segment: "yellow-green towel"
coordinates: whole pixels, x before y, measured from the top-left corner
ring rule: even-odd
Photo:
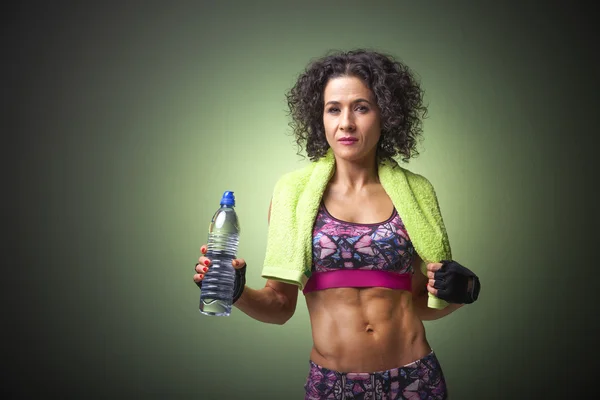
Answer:
[[[273,193],[265,259],[261,277],[298,285],[301,291],[311,274],[312,258],[312,231],[315,218],[325,189],[334,171],[335,159],[330,148],[326,156],[300,169],[283,175],[276,184]],[[401,217],[416,251],[424,262],[420,268],[426,275],[426,263],[452,259],[448,237],[433,186],[425,177],[411,172],[398,165],[394,166],[390,163],[385,163],[379,166],[379,180]],[[446,307],[447,303],[429,293],[428,307],[439,309]]]

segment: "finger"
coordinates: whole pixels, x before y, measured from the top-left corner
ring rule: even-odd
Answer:
[[[427,271],[432,271],[434,272],[441,268],[443,264],[439,263],[428,263],[427,266]]]
[[[434,288],[429,285],[427,285],[427,291],[431,293],[435,296],[437,296],[438,290]]]
[[[207,258],[203,256],[200,256],[198,260],[198,264],[204,265],[205,266],[209,266],[211,265],[211,261]]]
[[[199,273],[206,273],[208,271],[208,267],[207,266],[200,263],[197,263],[195,267],[195,271]]]
[[[204,276],[204,274],[195,274],[193,277],[194,282],[198,283],[199,282],[203,280]]]
[[[427,277],[430,279],[434,279],[435,277],[435,273],[431,271],[428,271],[427,273]]]
[[[234,259],[232,262],[232,264],[235,269],[239,269],[244,267],[246,264],[245,260],[242,258],[238,258],[240,259]]]
[[[206,254],[207,250],[207,245],[205,244],[201,246],[200,250],[202,254]]]

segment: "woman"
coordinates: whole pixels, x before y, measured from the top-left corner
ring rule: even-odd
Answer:
[[[263,276],[269,277],[264,288],[257,290],[245,286],[245,262],[242,258],[232,261],[238,275],[235,307],[255,319],[267,323],[284,324],[295,312],[299,287],[303,290],[310,317],[314,345],[310,355],[308,377],[305,384],[306,399],[405,399],[446,399],[447,390],[440,364],[427,341],[422,321],[440,318],[477,299],[480,281],[472,272],[454,261],[434,259],[422,264],[424,259],[413,242],[423,248],[428,238],[413,240],[418,228],[407,229],[404,222],[411,212],[400,213],[404,202],[391,195],[393,184],[384,182],[380,175],[384,165],[397,165],[392,157],[401,156],[405,162],[415,155],[417,138],[421,133],[421,119],[427,111],[422,104],[422,92],[408,68],[389,56],[375,52],[358,50],[328,56],[311,63],[287,96],[298,145],[304,147],[316,169],[327,163],[332,166],[322,190],[310,194],[318,200],[314,212],[297,207],[279,205],[275,215],[275,196],[269,209],[270,230],[273,225],[273,215],[309,216],[311,224],[310,241],[297,251],[306,251],[310,270],[296,279],[263,270]],[[288,185],[281,185],[277,196],[282,197],[282,192],[311,190],[309,174],[286,174]],[[200,285],[211,261],[201,255],[196,266],[195,282]],[[428,299],[433,296],[445,301],[445,308],[428,308]],[[295,249],[282,248],[283,244],[272,251],[294,253]],[[445,232],[440,218],[438,232]]]

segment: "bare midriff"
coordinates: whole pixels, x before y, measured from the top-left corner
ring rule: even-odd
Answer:
[[[382,371],[400,367],[426,356],[431,350],[426,338],[423,324],[413,310],[412,293],[408,291],[374,287],[372,288],[335,288],[312,292],[305,295],[313,333],[313,346],[310,357],[313,362],[324,367],[341,372],[371,372]]]

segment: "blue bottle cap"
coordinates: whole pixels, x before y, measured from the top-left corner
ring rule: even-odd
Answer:
[[[235,197],[233,192],[231,191],[225,191],[222,197],[220,204],[222,206],[235,206]]]

